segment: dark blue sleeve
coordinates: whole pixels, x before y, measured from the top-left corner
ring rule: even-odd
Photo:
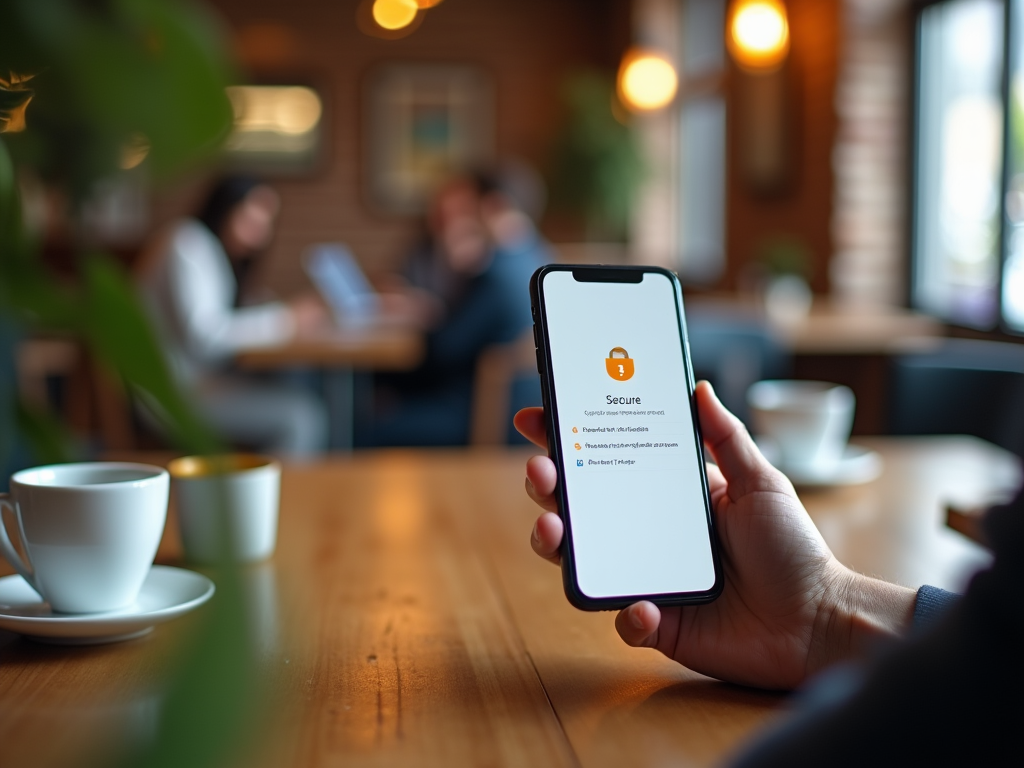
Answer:
[[[929,627],[937,621],[961,596],[957,594],[931,586],[925,585],[918,589],[913,616],[913,631],[919,632]]]
[[[756,768],[828,765],[834,767],[876,765],[1023,765],[1024,753],[1019,735],[1024,718],[1024,614],[1020,604],[1024,588],[1024,493],[1011,504],[993,509],[984,521],[987,539],[993,543],[995,558],[992,567],[976,574],[963,598],[928,586],[919,591],[915,614],[915,632],[872,663],[829,671],[794,700],[794,715],[756,740],[731,764],[736,768]]]

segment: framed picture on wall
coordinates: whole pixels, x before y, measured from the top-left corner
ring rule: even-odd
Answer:
[[[494,158],[495,107],[494,90],[490,77],[476,66],[402,63],[384,65],[371,72],[366,81],[364,104],[364,175],[367,195],[374,208],[388,213],[403,214],[421,214],[433,189],[451,174],[490,163]]]
[[[233,129],[224,146],[224,162],[232,170],[272,177],[306,177],[320,170],[324,162],[325,110],[323,91],[307,83],[279,83],[275,82],[229,86],[227,91],[234,113]]]

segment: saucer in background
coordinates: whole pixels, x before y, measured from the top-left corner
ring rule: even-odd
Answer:
[[[755,441],[765,458],[788,477],[795,486],[806,488],[820,488],[855,485],[867,483],[880,476],[884,463],[881,456],[875,451],[849,443],[844,449],[841,457],[837,461],[826,464],[814,464],[791,467],[778,460],[778,451],[770,440],[759,438]]]

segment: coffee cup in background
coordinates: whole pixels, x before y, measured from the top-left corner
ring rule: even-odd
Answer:
[[[847,387],[825,382],[789,380],[767,380],[756,383],[749,388],[747,398],[755,432],[770,441],[777,452],[779,465],[789,468],[827,468],[842,460],[852,427],[855,405],[854,393]]]
[[[168,474],[164,469],[143,464],[95,462],[45,466],[21,471],[11,477],[9,494],[0,494],[0,516],[5,510],[13,513],[26,558],[19,556],[4,525],[0,524],[0,552],[21,575],[57,613],[95,613],[117,610],[133,604],[151,567],[164,529],[168,499]]]
[[[227,557],[237,562],[254,562],[264,560],[273,554],[276,544],[280,487],[280,465],[269,457],[247,454],[231,454],[218,456],[193,456],[176,459],[168,467],[173,483],[183,548],[187,559],[199,563],[216,564]]]

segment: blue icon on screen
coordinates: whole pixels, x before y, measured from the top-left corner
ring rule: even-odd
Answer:
[[[582,459],[577,459],[576,462],[576,466],[578,467],[582,467],[584,464]]]

